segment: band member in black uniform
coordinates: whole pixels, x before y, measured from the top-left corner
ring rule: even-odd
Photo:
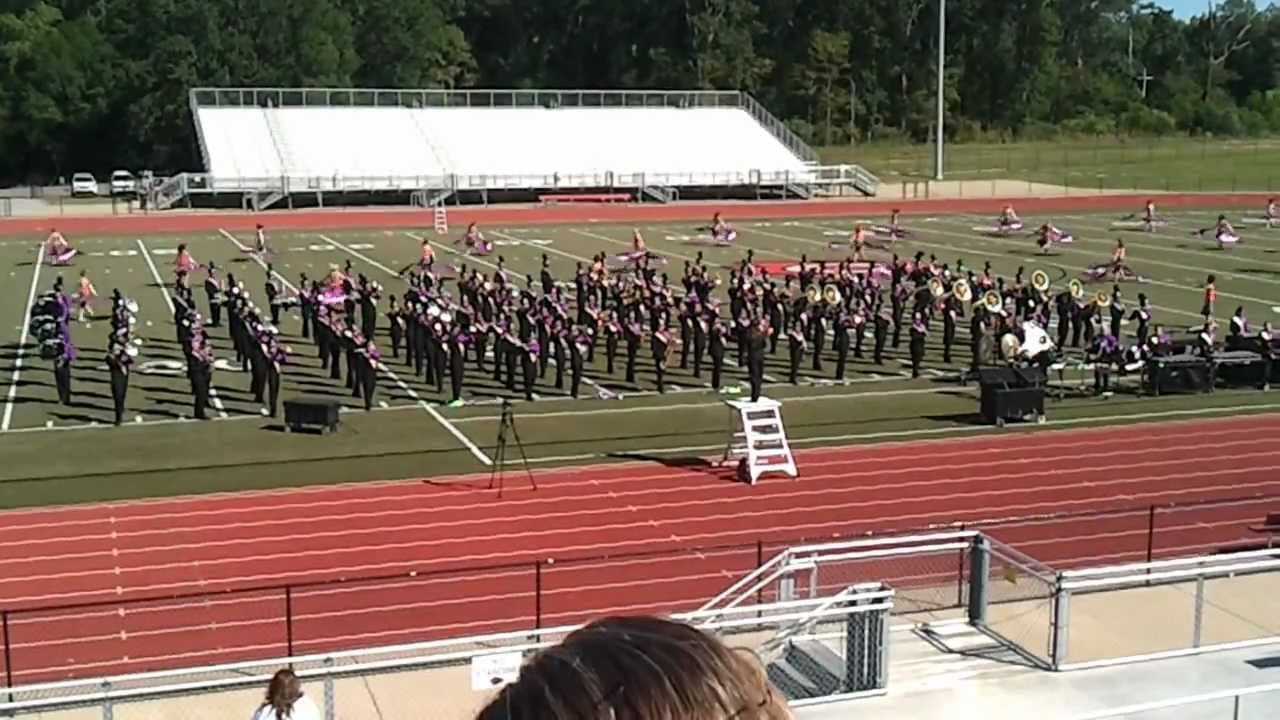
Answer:
[[[903,317],[905,309],[905,305],[910,292],[904,283],[900,283],[894,287],[890,294],[892,313],[892,326],[893,333],[892,346],[896,349],[900,347],[900,337],[903,324]]]
[[[655,369],[657,389],[659,393],[665,393],[665,376],[667,356],[671,341],[670,334],[664,329],[658,329],[651,334],[651,349]]]
[[[822,363],[822,353],[825,345],[826,329],[826,310],[820,299],[819,303],[812,304],[807,311],[810,315],[809,320],[808,335],[811,339],[813,347],[812,371],[821,372],[823,368]]]
[[[764,355],[769,336],[771,331],[766,321],[762,320],[752,323],[747,333],[747,364],[752,402],[758,401],[762,392],[764,369]]]
[[[520,353],[520,359],[525,397],[528,402],[534,400],[533,389],[535,385],[539,349],[535,340],[531,337],[523,340],[517,349]]]
[[[948,297],[943,306],[943,362],[949,365],[952,361],[952,348],[955,338],[958,319],[962,311],[958,300],[954,297]]]
[[[1136,322],[1135,339],[1136,344],[1145,346],[1150,336],[1150,324],[1152,316],[1150,305],[1145,293],[1139,293],[1137,306],[1130,315],[1130,320]]]
[[[371,411],[375,400],[377,369],[380,358],[380,354],[372,338],[367,338],[356,336],[352,363],[356,376],[352,396],[362,398],[366,411]]]
[[[927,328],[924,311],[918,310],[913,312],[910,334],[910,351],[912,371],[912,378],[919,378],[925,350],[925,342],[927,334]]]
[[[267,368],[268,360],[262,338],[263,329],[259,323],[249,326],[250,340],[247,352],[251,375],[250,392],[253,396],[253,401],[265,410],[266,404],[264,399],[268,382],[268,373]]]
[[[582,326],[577,326],[571,331],[572,339],[569,345],[571,374],[570,395],[575,398],[579,398],[579,390],[583,375],[585,356],[592,342],[592,338],[588,330]]]
[[[1075,304],[1069,290],[1063,290],[1055,296],[1054,304],[1058,319],[1057,330],[1057,348],[1062,349],[1067,348],[1067,341],[1071,326],[1071,317]]]
[[[836,366],[834,377],[836,381],[844,381],[847,361],[850,348],[850,329],[853,321],[845,310],[839,310],[834,321],[833,349],[836,353]]]
[[[711,385],[714,390],[720,390],[722,373],[726,348],[725,343],[727,331],[722,321],[717,317],[712,319],[708,332],[708,349],[711,365]]]
[[[386,314],[388,321],[389,331],[393,353],[393,358],[399,358],[399,350],[405,331],[405,321],[398,306],[396,296],[393,294],[389,296],[389,308]]]
[[[1086,315],[1086,306],[1079,300],[1073,300],[1070,316],[1071,324],[1071,347],[1080,347],[1083,332],[1088,319]]]
[[[1117,284],[1113,289],[1111,298],[1112,300],[1109,310],[1109,324],[1110,334],[1117,339],[1121,338],[1121,326],[1125,314],[1126,308],[1122,301],[1122,296],[1120,288]]]
[[[193,417],[198,420],[207,420],[207,409],[209,401],[213,360],[212,351],[207,332],[202,327],[193,332],[191,347],[188,356],[188,372],[193,394]]]
[[[449,362],[449,353],[450,329],[454,326],[456,318],[449,312],[444,312],[437,321],[433,323],[428,339],[428,345],[429,357],[432,362],[432,372],[435,382],[437,394],[444,395],[444,380]]]
[[[209,307],[210,322],[206,325],[210,327],[219,327],[221,323],[222,306],[225,300],[222,280],[219,276],[214,262],[210,261],[207,266],[207,276],[204,282],[204,287]]]
[[[1259,350],[1262,360],[1263,369],[1261,387],[1263,391],[1270,391],[1270,381],[1272,376],[1276,351],[1274,344],[1274,337],[1271,322],[1263,322],[1263,326],[1258,335]]]
[[[369,282],[365,276],[360,275],[359,302],[361,321],[361,334],[366,338],[372,339],[376,337],[377,312],[377,303],[381,295],[381,287],[376,283]]]
[[[273,325],[278,326],[280,322],[280,313],[283,303],[282,291],[280,284],[273,271],[272,267],[269,263],[266,267],[266,276],[264,288],[265,295],[269,305],[271,321]]]
[[[454,326],[448,337],[449,353],[449,407],[460,407],[462,403],[462,383],[467,381],[467,345],[470,345],[471,336],[459,325]]]
[[[864,358],[863,349],[863,343],[865,332],[866,317],[862,308],[857,307],[848,314],[848,326],[852,341],[853,354],[855,358],[860,359]],[[839,379],[843,379],[843,373]]]
[[[515,389],[517,364],[523,364],[522,357],[525,353],[524,348],[517,336],[512,331],[508,322],[505,337],[506,339],[504,357],[506,384],[507,389],[511,390]]]
[[[786,333],[788,342],[789,362],[789,382],[794,385],[798,384],[798,371],[801,360],[806,347],[806,337],[809,326],[809,311],[805,310],[795,315],[791,326]]]
[[[555,364],[555,377],[554,388],[561,391],[564,387],[564,375],[567,363],[567,331],[559,317],[554,317],[547,323],[548,327],[546,331],[546,348]]]
[[[110,383],[114,412],[114,425],[121,425],[123,421],[130,374],[134,358],[129,353],[129,348],[128,344],[111,341],[108,346],[108,352],[106,360],[110,373]]]
[[[873,361],[878,365],[884,365],[883,354],[890,331],[890,326],[892,322],[890,315],[891,309],[881,306],[875,316]]]
[[[311,335],[311,330],[315,320],[317,299],[319,294],[319,288],[317,284],[308,280],[306,273],[301,273],[298,286],[299,290],[298,294],[299,308],[301,319],[301,337],[308,340]]]
[[[615,359],[617,354],[619,339],[622,329],[618,322],[616,311],[607,310],[602,313],[602,324],[605,335],[606,369],[607,374],[611,376],[614,374]]]
[[[626,360],[625,381],[630,384],[636,384],[636,360],[642,335],[640,323],[632,319],[628,319],[625,323],[623,330],[625,338],[627,359]]]

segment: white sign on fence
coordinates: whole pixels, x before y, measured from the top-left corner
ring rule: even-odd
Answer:
[[[493,689],[512,682],[517,679],[523,659],[522,653],[517,651],[480,655],[472,658],[471,665],[471,682],[473,691],[484,691]]]

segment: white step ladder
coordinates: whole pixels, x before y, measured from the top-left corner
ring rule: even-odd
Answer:
[[[439,235],[444,235],[448,233],[448,227],[447,210],[442,202],[437,202],[434,207],[434,230]]]
[[[762,474],[772,472],[784,473],[795,479],[798,475],[794,459],[784,432],[780,410],[781,402],[766,398],[761,398],[755,401],[724,400],[730,411],[731,434],[722,463],[736,462],[743,465],[744,474],[753,486]]]

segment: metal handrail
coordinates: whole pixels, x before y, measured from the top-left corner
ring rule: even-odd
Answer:
[[[1077,716],[1072,720],[1105,720],[1124,717],[1141,713],[1166,709],[1216,700],[1236,699],[1235,717],[1239,717],[1239,698],[1263,693],[1280,692],[1280,683],[1266,684],[1206,693],[1124,706]]]
[[[1064,571],[1060,574],[1063,579],[1070,579],[1096,577],[1119,573],[1146,572],[1152,570],[1174,569],[1189,566],[1199,566],[1235,563],[1241,560],[1249,560],[1257,558],[1269,558],[1280,559],[1280,547],[1260,550],[1235,552],[1228,555],[1202,556],[1126,564],[1095,568],[1084,568]],[[1207,571],[1214,567],[1206,567]]]
[[[271,675],[261,673],[260,668],[292,666],[301,678],[370,672],[391,669],[448,664],[491,653],[539,650],[552,644],[548,637],[566,635],[582,625],[567,625],[365,649],[238,662],[197,668],[118,675],[74,681],[59,681],[11,687],[4,691],[11,700],[0,703],[0,714],[127,699],[259,685],[267,681]],[[813,617],[833,617],[892,609],[893,590],[874,583],[861,586],[860,591],[848,597],[868,601],[855,607],[831,609],[825,598],[780,602],[735,611],[744,617],[720,618],[702,626],[709,630],[728,630],[784,622],[789,623]],[[708,613],[693,611],[671,615],[674,620],[690,623],[703,619]],[[346,661],[392,654],[413,654],[417,657],[389,658],[342,664]],[[231,676],[183,682],[166,682],[198,674]],[[41,695],[30,699],[12,699],[24,695]],[[433,652],[461,646],[468,649]]]

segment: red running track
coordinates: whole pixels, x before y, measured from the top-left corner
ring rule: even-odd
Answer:
[[[476,476],[221,495],[6,513],[0,531],[0,607],[7,609],[12,678],[16,684],[284,655],[291,638],[295,654],[369,646],[575,622],[606,612],[664,612],[694,609],[758,563],[758,539],[766,558],[801,537],[813,540],[954,522],[981,523],[995,537],[1054,567],[1144,559],[1149,520],[1146,505],[1280,493],[1279,414],[1245,418],[818,449],[798,454],[801,480],[769,479],[751,488],[706,465],[615,464],[539,471],[535,493],[512,473],[501,501]],[[1183,555],[1250,540],[1247,527],[1275,508],[1272,499],[1160,512],[1154,548],[1157,557]],[[939,567],[869,567],[867,580],[933,577]],[[1003,520],[1075,511],[1109,511],[1094,517]],[[396,574],[373,583],[352,578]]]

